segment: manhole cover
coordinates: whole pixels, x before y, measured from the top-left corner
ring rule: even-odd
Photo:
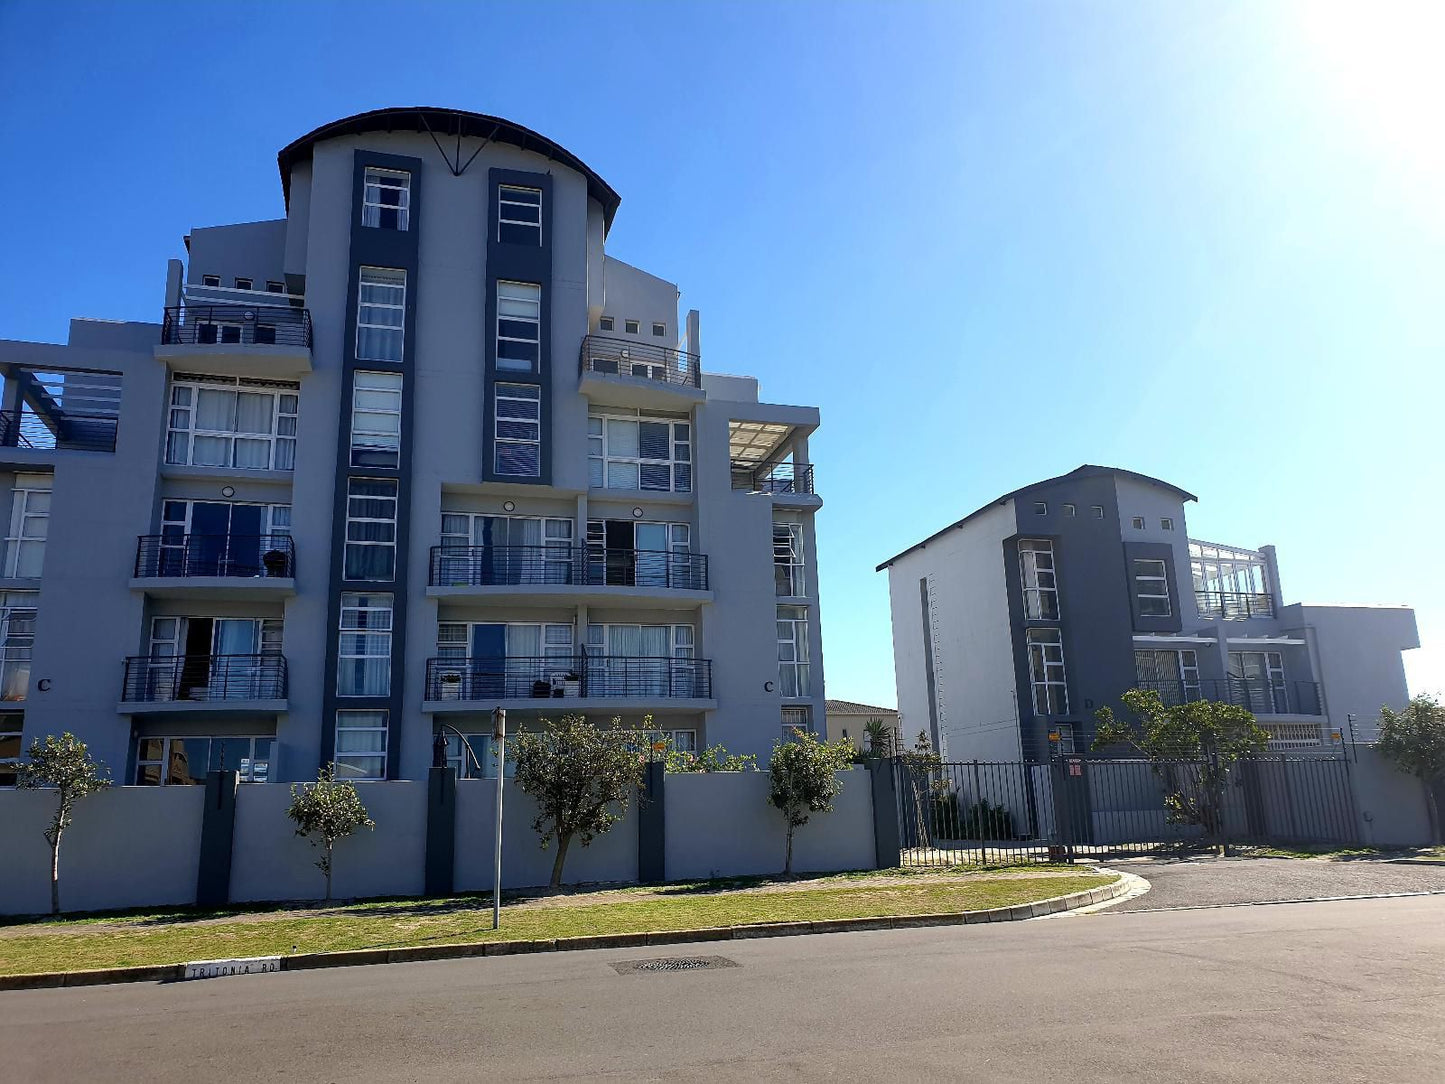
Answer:
[[[688,957],[666,958],[621,962],[613,965],[618,974],[631,974],[641,972],[678,972],[738,967],[736,962],[722,956],[708,956],[704,957]]]

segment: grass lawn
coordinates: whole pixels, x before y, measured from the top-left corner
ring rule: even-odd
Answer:
[[[1110,883],[1115,877],[1065,868],[1041,870],[899,875],[838,875],[802,881],[715,882],[646,888],[611,889],[504,901],[501,931],[491,931],[491,897],[459,897],[437,900],[374,901],[296,909],[221,913],[178,909],[64,920],[23,921],[0,927],[0,975],[185,962],[192,960],[501,940],[550,939],[571,936],[694,929],[751,923],[944,913],[1007,906],[1077,892]]]
[[[1445,847],[1416,847],[1394,848],[1358,847],[1334,848],[1328,847],[1291,849],[1266,846],[1231,847],[1231,852],[1243,856],[1272,857],[1310,859],[1350,859],[1371,858],[1401,861],[1437,862],[1445,861]]]

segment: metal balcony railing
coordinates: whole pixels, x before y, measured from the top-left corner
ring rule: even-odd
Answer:
[[[697,388],[701,386],[700,355],[673,348],[597,335],[590,335],[583,338],[579,361],[579,372],[629,376],[665,383]]]
[[[287,695],[287,666],[285,657],[278,653],[252,654],[151,656],[136,656],[125,659],[122,702],[162,703],[179,701],[212,702],[285,699]]]
[[[1266,593],[1249,593],[1210,591],[1196,591],[1197,608],[1201,618],[1232,620],[1275,616],[1273,597]]]
[[[1205,679],[1195,682],[1163,681],[1143,681],[1136,683],[1136,687],[1156,691],[1167,706],[1202,700],[1220,701],[1243,707],[1257,715],[1298,715],[1319,716],[1325,713],[1320,683],[1312,681],[1301,681],[1225,678],[1221,679]]]
[[[115,452],[118,419],[115,415],[88,414],[60,411],[44,416],[26,406],[0,411],[0,446],[41,450],[66,450]]]
[[[705,555],[686,552],[558,546],[432,546],[430,550],[429,586],[442,587],[521,585],[559,585],[649,587],[685,590],[708,590],[708,560]]]
[[[311,318],[308,309],[279,305],[253,304],[211,304],[193,303],[165,309],[161,340],[163,345],[217,345],[298,346],[310,349],[312,342]]]
[[[815,493],[814,484],[813,464],[782,462],[762,466],[734,461],[731,466],[733,489],[774,494],[811,494]]]
[[[139,536],[134,575],[138,578],[231,577],[238,578],[288,578],[294,576],[294,542],[290,534],[240,535],[205,534]]]
[[[425,697],[431,701],[483,701],[509,699],[597,698],[618,697],[646,699],[711,698],[711,661],[703,659],[598,655],[585,653],[573,656],[432,658],[427,661]]]

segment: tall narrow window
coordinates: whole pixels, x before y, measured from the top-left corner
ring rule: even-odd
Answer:
[[[500,185],[498,191],[498,240],[503,242],[536,246],[541,245],[541,193],[539,189],[507,185]]]
[[[348,502],[343,577],[349,580],[392,580],[395,574],[396,530],[398,481],[394,479],[354,479],[348,479]]]
[[[4,567],[6,577],[30,578],[41,576],[50,508],[52,476],[48,474],[16,474],[12,497],[10,529],[7,537]]]
[[[257,380],[189,375],[172,382],[165,461],[169,464],[252,469],[294,470],[299,394],[297,384]]]
[[[404,231],[409,230],[410,176],[409,172],[366,167],[364,177],[363,224],[367,227]]]
[[[541,287],[537,285],[499,280],[496,285],[497,293],[496,366],[500,371],[535,372],[538,367],[540,347],[540,320]]]
[[[1057,581],[1052,541],[1045,539],[1024,539],[1019,541],[1019,550],[1025,617],[1030,620],[1058,620],[1060,615]]]
[[[1135,558],[1132,563],[1138,609],[1140,616],[1167,617],[1172,613],[1166,570],[1166,564],[1163,560]]]
[[[499,383],[495,385],[494,473],[500,477],[540,477],[541,424],[540,419],[540,388],[534,385]]]
[[[810,695],[810,655],[806,607],[779,605],[777,609],[777,629],[780,687],[781,695],[785,697],[806,697]]]
[[[804,582],[804,566],[801,523],[793,522],[775,521],[773,525],[773,540],[775,571],[775,587],[777,596],[802,596],[806,594]]]
[[[356,371],[354,375],[351,447],[351,466],[397,468],[399,461],[403,376],[398,373]]]
[[[1041,715],[1055,715],[1068,714],[1067,682],[1060,629],[1028,629],[1026,637],[1035,714]]]
[[[388,712],[384,710],[355,710],[347,709],[336,712],[335,755],[336,778],[358,780],[379,780],[385,778]]]
[[[391,594],[348,592],[341,595],[340,633],[338,647],[337,696],[386,696],[390,694],[392,633],[393,621],[393,598]]]
[[[407,278],[404,270],[362,267],[359,272],[356,355],[357,360],[372,360],[400,363],[404,357],[404,322]]]
[[[27,698],[37,609],[38,592],[29,591],[0,593],[0,701],[22,701]]]

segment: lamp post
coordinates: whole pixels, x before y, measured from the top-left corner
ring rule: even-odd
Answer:
[[[494,838],[494,877],[493,930],[500,929],[500,899],[502,872],[502,841],[503,791],[505,772],[506,709],[499,707],[493,710],[494,731],[493,735],[497,751],[497,779],[495,795]]]

